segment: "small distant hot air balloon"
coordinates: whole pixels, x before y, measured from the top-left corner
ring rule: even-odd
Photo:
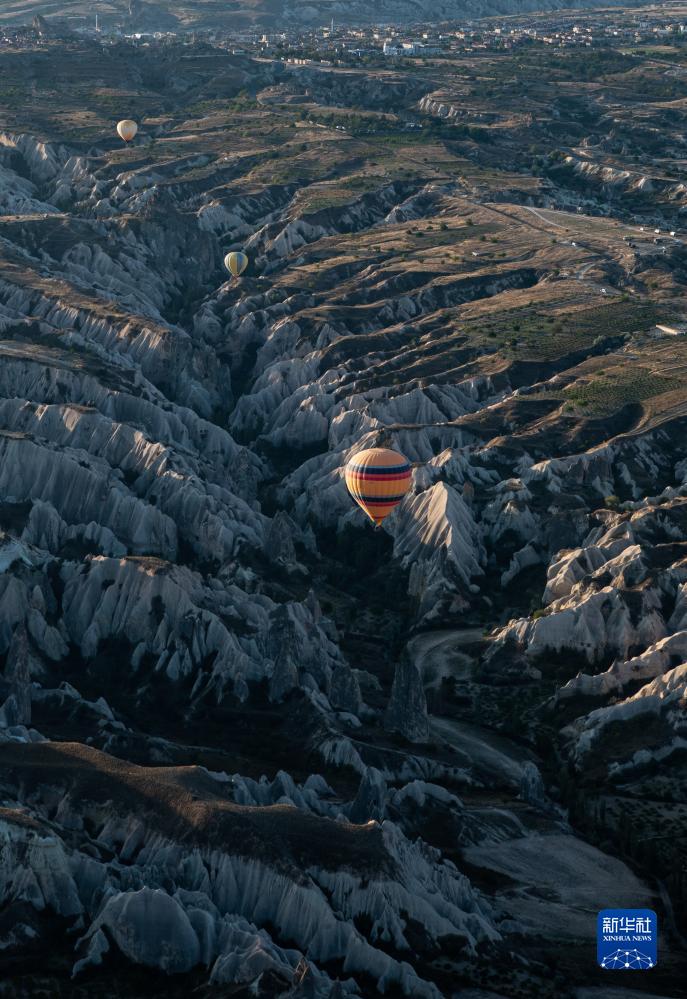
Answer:
[[[134,121],[129,119],[125,119],[118,122],[116,128],[120,137],[124,142],[128,143],[134,139],[138,130],[138,124]]]
[[[224,265],[233,277],[239,277],[245,270],[249,261],[247,255],[240,251],[232,251],[225,256],[224,261]]]
[[[411,465],[399,452],[386,448],[372,448],[358,453],[349,460],[345,470],[347,488],[357,503],[376,525],[380,525],[383,521],[402,500],[410,487],[411,481]]]

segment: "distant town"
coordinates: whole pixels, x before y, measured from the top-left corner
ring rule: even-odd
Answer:
[[[687,43],[687,20],[675,19],[675,7],[665,6],[639,10],[631,9],[550,12],[536,15],[467,20],[462,22],[416,24],[407,29],[391,25],[343,26],[334,21],[313,29],[295,28],[281,31],[215,30],[176,33],[168,31],[128,31],[125,25],[100,24],[97,15],[81,24],[53,19],[35,18],[31,26],[0,28],[0,47],[21,47],[32,39],[38,45],[70,35],[96,37],[109,44],[124,40],[141,45],[156,45],[182,41],[188,44],[207,43],[225,48],[235,55],[275,58],[298,64],[350,65],[360,61],[366,65],[400,60],[449,59],[453,56],[537,46],[560,49],[659,44],[669,39],[673,45],[684,36]]]

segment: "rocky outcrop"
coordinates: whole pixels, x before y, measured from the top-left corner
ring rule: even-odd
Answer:
[[[29,658],[30,654],[27,632],[24,623],[16,624],[8,651],[3,678],[6,686],[6,698],[0,708],[0,723],[9,728],[17,726],[28,726],[31,722],[31,679]]]
[[[609,774],[616,777],[621,774],[625,777],[654,763],[661,763],[676,753],[683,753],[687,743],[683,705],[687,690],[687,664],[682,663],[647,683],[635,694],[618,703],[597,709],[579,719],[564,732],[571,742],[571,752],[577,766],[584,766],[591,752],[603,751],[604,739],[610,730],[621,731],[626,727],[635,733],[640,726],[640,735],[628,741],[624,752],[610,754]],[[651,734],[652,724],[657,719],[665,730],[660,746],[656,746]],[[641,726],[646,726],[647,737],[645,742],[641,735]]]
[[[368,858],[368,882],[346,865],[345,853],[356,840],[356,827],[340,830],[330,822],[332,836],[345,851],[333,862],[313,852],[308,879],[296,881],[285,865],[255,843],[256,855],[251,858],[202,842],[217,823],[244,822],[256,809],[222,805],[218,784],[215,817],[193,818],[195,846],[178,842],[170,834],[146,835],[145,824],[160,821],[153,801],[144,815],[132,812],[113,784],[104,792],[117,798],[114,813],[99,818],[87,777],[89,766],[100,770],[100,783],[125,776],[122,764],[91,752],[85,757],[76,747],[53,748],[49,745],[42,752],[56,788],[63,787],[59,821],[79,827],[87,814],[98,824],[97,841],[128,860],[118,873],[96,857],[69,848],[48,849],[52,838],[37,835],[43,809],[40,786],[25,792],[27,805],[38,817],[14,827],[3,814],[0,829],[8,847],[2,854],[12,867],[0,866],[1,898],[12,901],[33,900],[60,913],[84,916],[88,929],[77,946],[75,973],[100,961],[114,943],[131,960],[175,973],[202,963],[210,967],[210,981],[254,982],[268,966],[293,969],[306,949],[311,961],[345,960],[348,974],[366,973],[379,982],[395,983],[404,994],[439,999],[435,986],[421,980],[408,964],[365,942],[353,924],[364,916],[387,933],[392,949],[400,954],[409,949],[400,913],[422,920],[431,938],[459,932],[472,948],[479,939],[497,939],[486,908],[472,892],[467,881],[446,865],[437,867],[438,854],[421,845],[409,843],[392,823],[357,830],[374,849]],[[254,919],[268,920],[279,934],[295,942],[301,953],[290,951],[288,960],[266,932],[256,933]],[[34,851],[44,850],[46,861],[38,884],[18,878],[18,870],[35,870]],[[195,799],[181,789],[186,776],[170,772],[164,778],[177,788],[175,809]],[[5,753],[4,786],[22,774],[22,759]],[[138,767],[124,778],[133,792],[147,776]],[[209,779],[189,773],[196,799]],[[283,811],[284,829],[300,821],[294,808]],[[64,793],[64,782],[71,770],[81,790]],[[265,958],[249,960],[249,952],[262,938]],[[66,772],[61,771],[61,758],[73,761]],[[259,821],[253,835],[270,828]],[[390,880],[386,868],[404,873]],[[313,832],[321,820],[309,819],[307,823]],[[436,906],[437,892],[445,901]],[[335,909],[327,900],[336,897]]]
[[[428,737],[429,732],[426,700],[421,677],[416,665],[407,655],[399,663],[396,668],[389,704],[384,719],[385,729],[398,733],[411,742],[424,742]]]

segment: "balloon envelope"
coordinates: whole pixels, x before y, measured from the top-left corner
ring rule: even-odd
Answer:
[[[246,254],[239,251],[234,251],[227,254],[224,259],[225,266],[232,276],[237,277],[241,275],[245,270],[249,262]]]
[[[410,463],[399,453],[387,448],[373,448],[358,453],[351,458],[346,467],[346,483],[349,491],[355,500],[368,516],[378,525],[387,517],[403,498],[410,487],[412,475]]]
[[[128,119],[123,120],[119,121],[116,127],[119,135],[125,142],[130,142],[136,135],[139,127],[135,121]]]

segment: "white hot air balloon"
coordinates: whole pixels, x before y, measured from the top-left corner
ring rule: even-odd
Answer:
[[[224,265],[233,277],[238,277],[244,272],[248,264],[249,260],[246,254],[240,251],[232,251],[225,256],[224,261]]]
[[[139,128],[135,121],[128,119],[120,120],[116,127],[119,135],[122,140],[127,143],[131,142],[135,137]]]

